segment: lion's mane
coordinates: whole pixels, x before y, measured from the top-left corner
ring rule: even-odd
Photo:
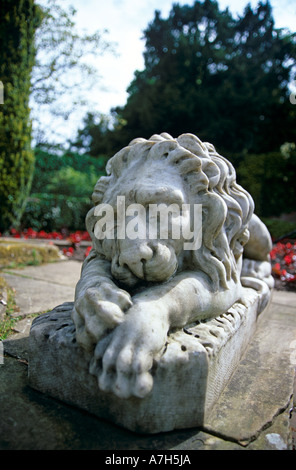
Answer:
[[[249,237],[248,224],[253,213],[254,205],[252,198],[236,181],[236,173],[231,163],[217,152],[212,144],[203,142],[193,134],[183,134],[175,139],[165,132],[159,135],[154,135],[147,140],[142,138],[135,139],[127,146],[114,155],[108,162],[106,168],[107,176],[100,178],[95,186],[92,198],[95,206],[103,202],[105,192],[111,183],[113,185],[120,176],[123,170],[129,167],[132,174],[132,163],[140,160],[145,161],[149,160],[153,169],[153,160],[165,159],[168,165],[173,165],[177,167],[184,181],[185,190],[189,199],[190,203],[202,204],[202,246],[192,254],[192,269],[205,272],[211,279],[215,288],[228,288],[228,281],[233,278],[236,282],[239,276],[237,262]],[[93,236],[93,224],[88,223],[88,216],[86,220],[88,232]]]

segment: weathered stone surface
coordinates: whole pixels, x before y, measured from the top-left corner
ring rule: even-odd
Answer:
[[[238,366],[233,376],[204,424],[206,430],[210,432],[214,431],[219,435],[246,445],[256,438],[265,427],[273,422],[274,418],[284,410],[289,409],[291,397],[293,393],[293,386],[295,371],[295,364],[291,359],[292,351],[291,347],[296,336],[296,323],[295,306],[285,306],[272,303],[268,309],[259,320],[259,327],[244,357]],[[233,418],[229,421],[229,409],[231,405]]]
[[[260,296],[253,289],[246,289],[247,307],[240,303],[235,304],[228,312],[215,319],[192,326],[169,336],[165,352],[155,359],[153,370],[154,387],[148,396],[142,399],[133,397],[126,399],[121,399],[112,394],[100,391],[95,376],[88,373],[92,356],[81,348],[76,341],[75,327],[71,318],[73,303],[64,304],[54,310],[35,319],[32,325],[30,336],[29,381],[30,385],[40,391],[90,412],[102,418],[108,419],[133,431],[154,433],[203,425],[210,411],[235,369],[255,330]]]
[[[192,430],[178,431],[156,435],[143,435],[130,432],[104,420],[99,419],[87,413],[69,406],[62,402],[53,399],[27,386],[27,366],[25,361],[10,357],[5,357],[4,364],[0,366],[0,450],[91,450],[108,451],[117,455],[118,450],[130,451],[132,456],[145,450],[150,450],[155,452],[172,449],[178,445],[182,448],[183,444],[192,438],[194,451],[198,445],[198,450],[208,449],[203,444],[211,437],[196,429]],[[240,448],[238,444],[225,442],[219,439],[215,439],[215,445],[227,446],[231,448]],[[16,344],[15,351],[21,341],[14,340]],[[22,345],[17,356],[22,354]],[[104,464],[104,459],[96,461]]]

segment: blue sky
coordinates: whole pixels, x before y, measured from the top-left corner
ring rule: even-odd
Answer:
[[[143,55],[144,48],[143,31],[154,17],[154,10],[160,10],[164,19],[169,13],[173,3],[193,5],[194,0],[83,0],[59,0],[59,4],[66,7],[71,5],[77,10],[76,23],[78,28],[91,32],[98,30],[108,30],[107,39],[116,43],[116,55],[106,54],[96,60],[95,64],[101,77],[100,83],[94,88],[90,90],[92,106],[91,111],[96,111],[104,113],[108,113],[112,107],[125,104],[127,97],[126,89],[132,80],[136,70],[142,70],[144,66]],[[286,27],[293,31],[296,31],[296,0],[271,0],[276,27]],[[220,8],[229,8],[233,15],[242,14],[248,0],[218,0]],[[72,135],[81,120],[78,112],[67,125],[63,132]],[[259,0],[250,0],[251,6],[256,6]],[[47,0],[40,0],[41,5]]]

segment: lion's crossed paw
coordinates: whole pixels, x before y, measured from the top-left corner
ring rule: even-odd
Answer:
[[[97,376],[99,388],[103,391],[108,392],[112,392],[120,398],[127,398],[131,396],[142,398],[148,394],[151,390],[153,385],[153,379],[151,373],[154,357],[165,345],[167,334],[167,329],[164,325],[160,325],[158,321],[147,323],[147,316],[144,309],[137,304],[130,312],[123,323],[119,325],[107,336],[97,344],[90,365],[90,373]]]

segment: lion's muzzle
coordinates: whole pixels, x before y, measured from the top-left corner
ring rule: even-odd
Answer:
[[[119,253],[112,261],[111,271],[114,277],[121,282],[129,286],[135,286],[139,281],[156,282],[163,282],[173,276],[177,268],[177,259],[173,248],[159,242],[158,243],[135,240],[122,240],[119,244]]]

